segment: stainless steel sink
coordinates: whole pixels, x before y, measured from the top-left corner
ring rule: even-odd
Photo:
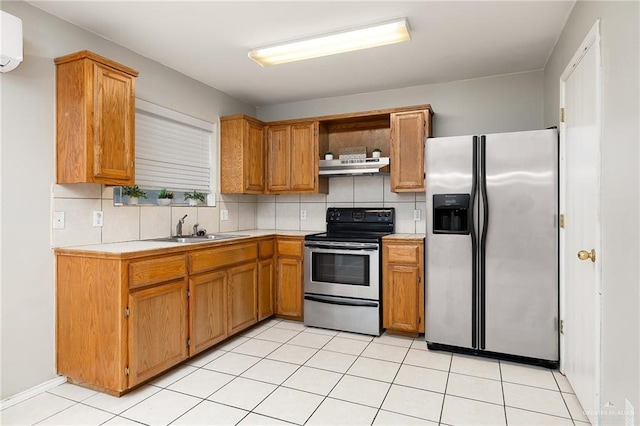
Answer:
[[[235,238],[248,237],[248,235],[234,234],[208,234],[204,236],[201,238],[205,238],[209,240],[217,240]]]
[[[171,242],[180,243],[198,243],[203,242],[236,238],[246,237],[249,235],[227,234],[207,234],[202,236],[183,236],[179,237],[177,236],[157,238],[146,240],[147,241]]]
[[[209,240],[203,236],[184,236],[180,237],[174,236],[172,237],[167,237],[157,238],[146,240],[147,241],[171,242],[180,243],[192,243],[205,242]]]

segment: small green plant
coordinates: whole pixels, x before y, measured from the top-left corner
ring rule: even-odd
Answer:
[[[326,154],[324,155],[332,155],[334,154],[330,151],[328,151],[324,153]]]
[[[174,196],[173,192],[169,192],[164,188],[163,188],[158,195],[157,199],[173,199],[174,197]]]
[[[132,186],[123,186],[122,189],[122,194],[123,196],[127,196],[131,198],[147,198],[147,195],[145,191],[141,190],[138,186],[139,185],[134,185]]]
[[[198,192],[195,190],[192,192],[186,192],[184,195],[184,199],[187,200],[196,200],[201,202],[205,202],[205,194],[203,193]]]
[[[381,149],[379,148],[375,148],[374,147],[373,152],[381,152]]]

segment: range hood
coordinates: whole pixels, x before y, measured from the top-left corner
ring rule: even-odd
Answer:
[[[323,176],[344,176],[367,175],[375,174],[381,172],[381,169],[389,166],[390,162],[389,157],[383,157],[379,158],[356,158],[328,160],[319,160],[319,175]]]

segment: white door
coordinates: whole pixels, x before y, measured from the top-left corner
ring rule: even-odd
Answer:
[[[561,258],[561,304],[563,324],[561,364],[561,371],[565,373],[592,424],[599,424],[600,364],[600,291],[601,287],[600,270],[600,123],[600,53],[598,21],[570,62],[560,80],[561,93],[560,102],[564,117],[561,121],[561,212],[564,216],[565,222],[560,234]]]

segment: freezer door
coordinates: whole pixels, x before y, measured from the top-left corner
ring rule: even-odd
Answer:
[[[484,288],[480,290],[484,295],[484,337],[481,333],[481,348],[490,351],[548,360],[558,360],[558,154],[558,138],[556,129],[490,135],[486,135],[486,189],[488,208],[486,239],[480,239],[480,250],[484,249]]]
[[[473,178],[473,136],[434,138],[427,139],[425,163],[426,179],[426,209],[425,294],[425,334],[427,342],[443,344],[469,348],[473,346],[474,325],[473,270],[472,239],[470,234],[459,234],[434,233],[433,199],[435,194],[471,194]]]

